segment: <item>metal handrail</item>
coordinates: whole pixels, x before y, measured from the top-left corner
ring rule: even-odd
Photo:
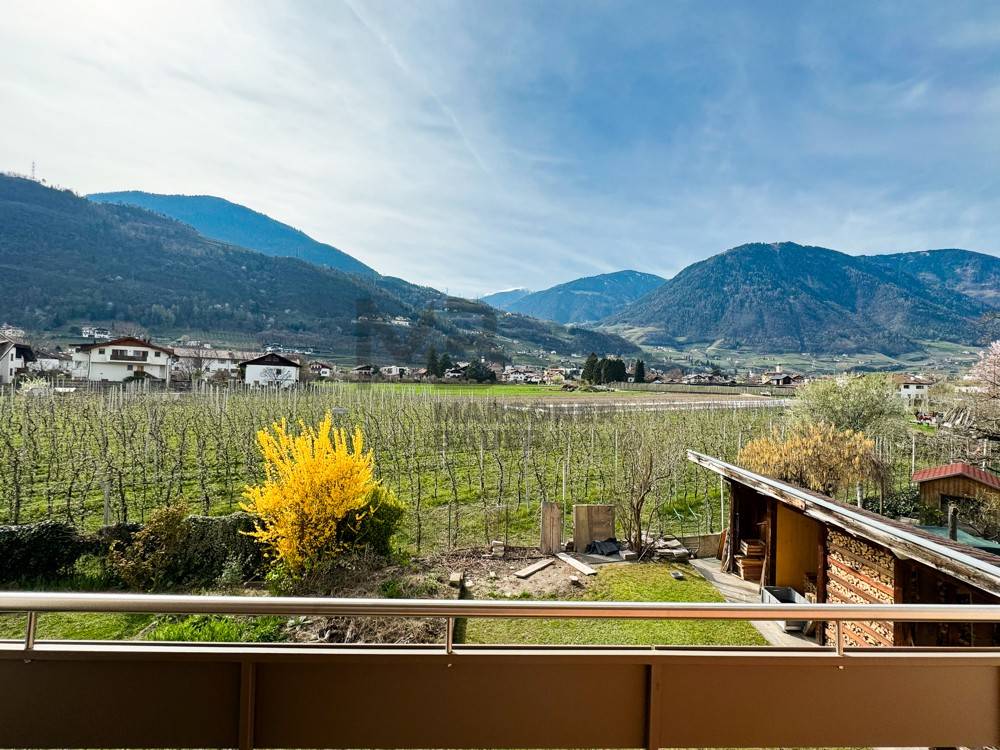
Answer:
[[[641,602],[376,599],[342,598],[170,595],[117,593],[0,592],[0,613],[27,612],[28,619],[23,648],[30,651],[34,646],[38,612],[55,612],[245,615],[415,617],[444,618],[447,624],[445,650],[452,654],[456,618],[562,618],[704,620],[814,620],[835,623],[837,655],[844,653],[842,623],[854,621],[945,622],[1000,622],[1000,605],[896,604],[804,604]]]
[[[904,604],[794,604],[669,602],[453,600],[191,595],[115,593],[15,592],[0,592],[0,612],[63,612],[183,614],[366,616],[425,617],[550,618],[696,619],[761,620],[810,619],[828,621],[1000,622],[1000,605]]]

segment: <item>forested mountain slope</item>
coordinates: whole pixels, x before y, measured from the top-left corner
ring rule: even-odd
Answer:
[[[829,249],[787,243],[759,244],[742,245],[687,267],[656,290],[603,322],[610,327],[639,330],[645,343],[683,343],[716,341],[770,351],[837,352],[876,351],[892,355],[918,349],[920,340],[936,340],[975,344],[983,338],[982,317],[989,308],[979,300],[951,289],[936,281],[907,272],[903,266],[877,258],[852,256]]]
[[[187,225],[140,208],[95,202],[21,178],[0,175],[0,318],[36,331],[65,329],[74,322],[138,324],[154,334],[183,331],[203,331],[218,337],[233,331],[269,339],[276,336],[346,355],[419,363],[428,345],[458,355],[506,359],[515,348],[531,347],[568,354],[584,351],[633,352],[635,347],[617,336],[547,323],[516,315],[498,313],[487,305],[454,298],[390,277],[352,275],[291,258],[271,256],[206,238]],[[398,316],[410,324],[402,327],[390,321]]]

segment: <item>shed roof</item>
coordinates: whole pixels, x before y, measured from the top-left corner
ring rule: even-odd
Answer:
[[[714,457],[688,450],[689,460],[778,501],[795,508],[809,517],[885,547],[901,558],[909,558],[944,572],[958,579],[994,594],[1000,595],[1000,557],[989,552],[957,541],[941,537],[912,525],[891,519],[861,508],[844,504],[824,495],[769,477],[764,476]]]
[[[920,470],[913,473],[912,480],[918,483],[958,476],[963,476],[993,489],[1000,490],[1000,477],[990,472],[963,462],[957,462],[949,464]]]

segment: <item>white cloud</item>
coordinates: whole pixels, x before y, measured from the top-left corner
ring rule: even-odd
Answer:
[[[855,251],[908,249],[961,244],[998,250],[995,123],[998,88],[986,65],[962,78],[947,74],[950,50],[918,67],[882,53],[861,62],[824,20],[786,18],[748,19],[748,11],[721,9],[711,18],[688,6],[593,6],[538,4],[327,2],[287,4],[256,2],[8,2],[0,29],[0,168],[25,172],[36,159],[42,177],[82,192],[123,189],[219,195],[260,210],[350,252],[380,271],[468,295],[524,285],[536,289],[577,276],[629,267],[670,275],[691,261],[746,241],[791,239]],[[898,36],[914,30],[896,18],[884,26]]]

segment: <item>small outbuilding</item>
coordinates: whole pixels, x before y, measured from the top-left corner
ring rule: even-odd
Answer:
[[[943,509],[951,502],[959,500],[967,500],[1000,495],[1000,477],[990,472],[963,462],[958,462],[919,470],[912,475],[912,481],[918,484],[921,502],[928,508]]]
[[[829,497],[690,450],[688,459],[722,476],[729,488],[729,518],[721,564],[723,571],[736,574],[761,585],[794,591],[803,599],[820,603],[867,604],[1000,604],[1000,555],[833,499]],[[993,623],[916,623],[867,621],[844,624],[845,643],[850,646],[1000,646],[1000,626]],[[832,624],[815,630],[821,644],[833,636]]]

